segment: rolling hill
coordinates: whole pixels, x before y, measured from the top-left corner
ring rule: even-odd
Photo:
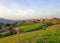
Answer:
[[[52,25],[49,29],[51,30],[39,30],[31,32],[23,33],[10,36],[4,38],[0,38],[0,43],[60,43],[60,30],[60,25],[55,25],[54,26],[52,30],[51,27],[52,29]],[[59,28],[57,28],[58,26],[59,26]],[[55,27],[55,28],[54,29],[54,27]]]
[[[13,20],[2,18],[0,18],[0,23],[14,23],[18,21],[19,20]]]

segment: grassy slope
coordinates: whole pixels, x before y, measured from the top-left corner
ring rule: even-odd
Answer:
[[[11,36],[3,38],[0,39],[0,43],[60,43],[60,30],[60,25],[55,25],[54,27],[56,28],[54,28],[51,30],[52,29],[48,30],[39,30],[37,31],[24,33],[18,34]],[[59,26],[59,28],[57,28],[58,26]],[[50,28],[51,28],[51,27],[50,26]]]
[[[40,28],[41,25],[42,27],[43,23],[35,23],[31,24],[25,24],[19,27],[25,31],[28,31]]]
[[[54,26],[50,26],[45,29],[47,30],[51,30],[56,28],[60,28],[60,25],[56,25]]]

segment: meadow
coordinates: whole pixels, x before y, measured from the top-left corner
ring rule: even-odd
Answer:
[[[42,30],[47,29],[45,28],[54,24],[50,23],[38,22],[40,23],[34,23],[30,24],[26,23],[21,26],[18,27],[23,30],[25,32],[31,32],[37,30]]]
[[[0,38],[0,43],[60,43],[60,25],[53,25],[53,26],[48,26],[46,29],[46,30],[43,30],[43,29],[41,30],[32,31],[32,32],[26,32],[26,33],[15,34],[16,35],[8,36],[8,37]],[[24,27],[24,25],[20,27],[24,29],[24,31],[28,31],[32,29],[35,29],[35,27],[39,27],[40,25],[42,25],[41,23],[39,24],[39,23],[36,23],[36,25],[35,24],[32,24],[27,26],[27,25]],[[39,25],[37,26],[37,24]],[[27,28],[29,28],[27,29]],[[25,30],[26,29],[26,30]]]

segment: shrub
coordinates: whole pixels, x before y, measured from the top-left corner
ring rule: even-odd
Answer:
[[[50,22],[46,22],[42,24],[44,24],[44,26],[50,26],[54,24]]]

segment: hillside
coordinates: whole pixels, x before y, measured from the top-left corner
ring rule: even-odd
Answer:
[[[40,29],[40,28],[43,24],[44,23],[39,23],[27,24],[28,23],[24,24],[21,26],[18,27],[21,29],[23,29],[23,31],[31,31]]]
[[[46,28],[46,30],[50,30],[58,28],[60,28],[60,25],[52,25],[54,26],[50,26]]]
[[[60,27],[58,28],[56,28],[60,25],[55,25],[56,27],[55,28],[48,30],[39,30],[31,32],[24,33],[18,34],[11,36],[6,37],[4,38],[0,38],[0,43],[60,43]]]
[[[27,24],[28,23],[21,25],[23,26],[19,26],[19,28],[23,30],[25,32],[31,32],[37,30],[42,30],[46,29],[46,27],[54,25],[51,23],[47,23],[41,22],[39,23]]]

